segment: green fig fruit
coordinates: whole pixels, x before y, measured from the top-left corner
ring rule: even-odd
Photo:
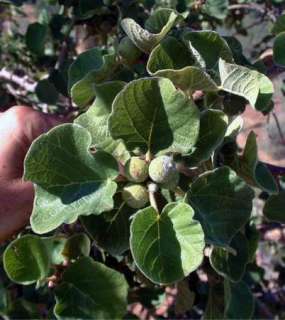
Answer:
[[[149,199],[148,191],[147,190],[143,185],[130,183],[123,188],[122,196],[124,201],[132,208],[138,209],[142,208],[148,203]]]
[[[160,184],[162,188],[173,190],[176,187],[179,181],[179,173],[177,169],[176,164],[171,157],[164,155],[158,157],[151,161],[151,162],[149,166],[149,175],[151,179],[155,182]]]
[[[148,175],[148,164],[146,161],[134,156],[130,158],[127,162],[125,166],[125,174],[129,181],[138,183],[143,182],[147,179]]]

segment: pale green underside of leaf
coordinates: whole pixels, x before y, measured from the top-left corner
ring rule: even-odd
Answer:
[[[213,31],[196,31],[192,32],[187,32],[183,38],[185,42],[193,54],[196,58],[197,63],[203,68],[210,69],[216,69],[220,58],[228,62],[233,62],[233,56],[230,48],[227,43],[217,32]]]
[[[160,215],[155,210],[153,207],[148,207],[137,212],[132,221],[131,226],[131,231],[130,246],[133,257],[136,264],[143,274],[153,282],[163,284],[172,283],[181,280],[191,272],[198,268],[203,258],[204,240],[204,236],[201,225],[196,221],[192,219],[194,213],[191,207],[185,203],[170,203],[165,207]]]
[[[97,148],[95,149],[103,150],[111,154],[119,161],[125,163],[130,156],[122,140],[115,140],[111,137],[108,126],[108,119],[112,110],[112,104],[115,97],[124,87],[125,83],[120,81],[111,81],[113,82],[108,82],[98,85],[94,85],[94,92],[96,96],[95,101],[87,111],[75,119],[74,123],[78,124],[85,128],[90,132],[92,139],[92,144]]]
[[[246,223],[250,217],[254,193],[241,178],[237,176],[235,172],[228,167],[223,167],[207,172],[203,174],[193,182],[188,193],[188,199],[195,211],[195,217],[202,224],[207,242],[222,247],[228,247],[232,238]]]
[[[71,95],[72,99],[79,107],[83,107],[91,103],[94,99],[96,95],[95,89],[95,85],[107,80],[112,77],[114,72],[118,65],[117,60],[115,54],[107,54],[101,57],[102,62],[101,65],[94,69],[90,69],[88,73],[83,77],[73,84],[71,88]]]
[[[69,224],[75,222],[81,215],[85,216],[93,214],[98,215],[113,208],[113,196],[115,193],[117,188],[117,184],[110,180],[105,181],[107,182],[97,183],[95,182],[58,187],[54,187],[46,189],[36,186],[36,193],[34,202],[34,206],[30,220],[33,231],[39,234],[46,233],[55,229],[64,223]]]
[[[90,257],[86,257],[78,260],[69,267],[64,273],[61,284],[57,287],[55,292],[56,300],[56,304],[54,310],[55,315],[59,319],[77,319],[81,318],[94,319],[121,319],[126,312],[127,306],[127,301],[128,285],[123,275],[116,271],[98,262],[93,261]]]
[[[225,113],[221,111],[212,109],[209,109],[201,113],[201,117],[199,137],[194,149],[194,152],[187,157],[186,162],[188,166],[197,166],[200,162],[208,160],[216,149],[222,142],[224,138],[227,128],[228,122],[228,118]]]
[[[187,153],[193,146],[198,138],[199,130],[199,112],[193,101],[187,98],[181,91],[177,90],[171,81],[165,78],[143,78],[129,83],[116,97],[113,104],[113,110],[109,120],[109,127],[111,134],[114,139],[122,139],[129,150],[136,148],[140,148],[145,151],[149,150],[153,153],[164,152],[174,152]]]
[[[280,191],[280,193],[276,195],[271,195],[267,200],[264,207],[263,212],[266,217],[267,218],[272,221],[275,221],[281,223],[285,223],[285,191]]]
[[[219,65],[219,70],[221,81],[221,89],[230,93],[238,95],[243,97],[248,100],[252,107],[260,111],[266,110],[273,94],[273,87],[272,83],[266,76],[262,74],[257,71],[249,69],[249,68],[233,64],[228,63],[221,59],[220,58]]]
[[[229,11],[228,9],[229,5],[229,1],[227,0],[207,0],[204,6],[203,7],[203,11],[210,16],[219,19],[225,19]]]
[[[183,16],[172,10],[171,11],[167,10],[168,19],[166,21],[166,14],[165,16],[166,11],[160,11],[163,12],[163,17],[159,17],[160,13],[154,13],[158,16],[154,19],[158,19],[162,18],[165,22],[165,24],[162,28],[158,33],[153,33],[143,28],[132,19],[130,18],[126,18],[122,20],[121,25],[123,29],[128,36],[137,47],[144,52],[148,53],[162,40],[175,24],[183,18]],[[154,26],[154,22],[149,19],[148,25]]]

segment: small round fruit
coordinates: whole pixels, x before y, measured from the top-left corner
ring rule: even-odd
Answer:
[[[179,173],[176,167],[176,164],[171,157],[164,155],[158,157],[151,161],[150,165],[149,166],[149,175],[151,179],[155,182],[160,184],[165,188],[169,186],[172,189],[174,185],[176,186],[178,182],[179,178]]]
[[[148,175],[148,163],[138,157],[131,157],[127,162],[125,166],[125,174],[129,181],[136,182],[138,183],[143,182],[147,179]]]
[[[131,64],[136,62],[139,58],[141,56],[141,52],[133,43],[128,37],[124,37],[120,42],[118,46],[118,52],[123,59],[127,62]]]
[[[129,184],[123,188],[122,196],[124,201],[132,208],[138,209],[142,208],[147,204],[149,200],[149,196],[146,188],[143,186],[139,184]]]

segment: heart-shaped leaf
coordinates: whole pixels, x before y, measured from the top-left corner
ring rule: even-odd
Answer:
[[[78,260],[67,269],[63,275],[61,284],[56,289],[56,304],[54,310],[55,314],[58,319],[74,318],[103,319],[119,319],[123,317],[126,312],[127,306],[127,301],[128,285],[123,275],[116,271],[107,267],[101,263],[93,261],[90,257],[85,257]]]
[[[266,217],[270,220],[282,223],[285,223],[285,191],[281,191],[279,194],[275,195],[271,195],[267,200],[264,207],[263,212]]]
[[[222,247],[228,247],[231,240],[241,227],[245,225],[249,218],[251,213],[254,194],[251,188],[228,167],[223,167],[207,172],[203,174],[193,182],[188,193],[188,198],[195,211],[195,217],[202,224],[207,242]]]
[[[151,18],[150,17],[146,25],[151,29],[156,31],[158,33],[153,33],[143,28],[132,19],[130,18],[126,18],[122,20],[121,25],[123,29],[128,36],[139,49],[147,53],[149,53],[166,35],[176,23],[183,19],[183,16],[179,14],[173,10],[166,9],[162,9],[155,12]],[[162,27],[159,31],[157,30],[158,26]],[[161,24],[163,20],[163,25]]]
[[[123,139],[128,149],[131,150],[138,147],[146,151],[149,150],[153,153],[170,151],[174,152],[187,153],[193,146],[198,138],[199,130],[199,112],[193,101],[186,97],[181,91],[177,90],[170,80],[163,78],[146,78],[130,82],[116,97],[113,104],[113,110],[109,120],[109,127],[111,134],[114,139]]]
[[[38,233],[44,233],[54,229],[63,223],[71,223],[75,221],[79,215],[99,214],[113,208],[113,196],[116,190],[116,183],[112,181],[118,174],[117,162],[111,155],[102,151],[98,151],[94,156],[89,153],[89,149],[92,139],[90,133],[84,128],[78,125],[72,124],[66,124],[57,127],[39,137],[32,145],[26,157],[25,164],[25,179],[30,180],[38,185],[36,188],[36,193],[33,212],[31,218],[31,224],[34,231]]]
[[[181,280],[191,272],[198,268],[203,258],[204,240],[204,236],[202,228],[198,221],[193,220],[194,211],[187,203],[170,203],[165,207],[160,215],[157,212],[153,207],[148,207],[137,212],[131,224],[131,233],[130,244],[131,250],[135,263],[145,276],[155,283],[165,284],[175,282]]]
[[[217,273],[235,282],[240,281],[245,271],[249,256],[248,253],[248,246],[246,237],[240,232],[235,235],[230,244],[230,247],[235,250],[235,253],[230,252],[222,248],[214,248],[211,254],[210,259],[210,263]]]
[[[209,109],[201,113],[201,117],[199,137],[195,147],[194,152],[187,157],[185,157],[186,164],[189,166],[194,166],[198,165],[201,161],[205,161],[209,159],[211,155],[222,142],[224,138],[227,129],[228,119],[226,115],[222,111]]]
[[[94,85],[94,91],[96,98],[94,102],[88,111],[79,116],[74,122],[78,124],[87,129],[90,133],[92,137],[92,144],[97,148],[95,149],[103,150],[112,154],[118,161],[125,162],[130,156],[123,143],[121,140],[115,140],[111,137],[108,126],[108,119],[112,110],[112,104],[115,97],[123,88],[126,83],[118,81],[114,81],[112,82],[107,82],[100,85]]]
[[[267,109],[272,97],[273,93],[273,87],[272,83],[266,76],[262,74],[257,71],[249,69],[249,68],[233,64],[228,63],[221,59],[220,58],[219,65],[219,70],[221,81],[221,87],[224,91],[241,96],[248,100],[253,107],[259,111],[263,111]]]
[[[192,52],[196,57],[197,60],[207,69],[213,69],[217,67],[219,59],[221,58],[228,62],[232,62],[233,60],[232,52],[227,43],[217,32],[213,31],[196,31],[192,32],[189,32],[184,35],[184,40],[189,47]]]

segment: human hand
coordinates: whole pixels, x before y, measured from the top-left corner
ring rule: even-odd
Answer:
[[[32,210],[34,191],[32,183],[22,181],[23,172],[23,162],[26,154],[30,146],[34,139],[54,126],[62,123],[58,118],[38,112],[29,107],[21,106],[15,106],[3,113],[0,113],[0,243],[1,243],[23,228],[28,223],[30,214]]]

